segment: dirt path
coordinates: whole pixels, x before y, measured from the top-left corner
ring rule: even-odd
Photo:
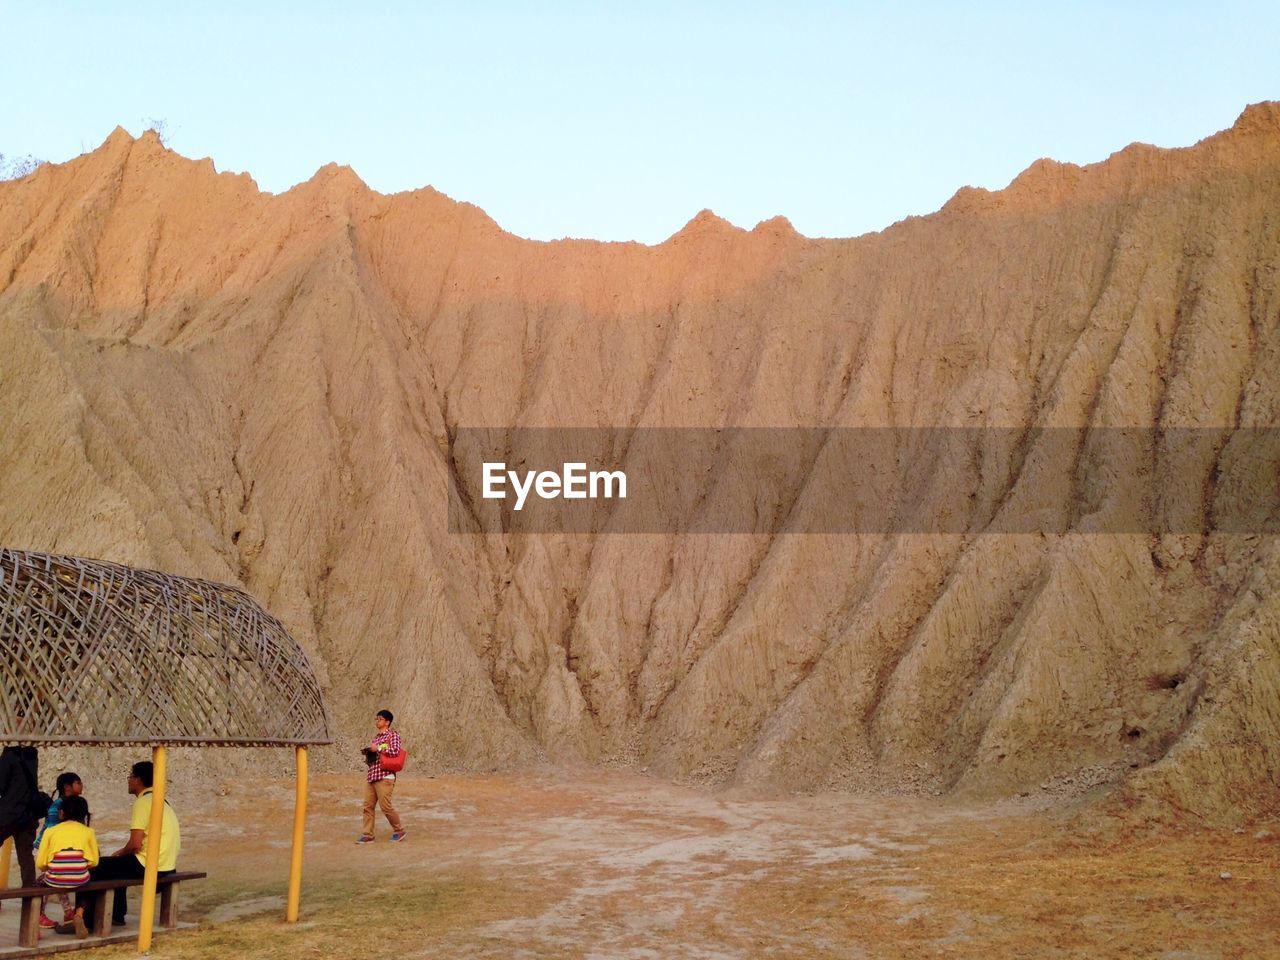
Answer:
[[[1280,833],[1181,832],[1174,836],[1085,836],[1044,812],[913,801],[882,802],[840,795],[776,798],[695,790],[629,775],[591,773],[579,779],[547,776],[403,779],[396,797],[410,834],[405,843],[391,845],[383,822],[378,843],[360,848],[352,842],[359,831],[358,779],[320,776],[313,787],[302,924],[281,926],[292,794],[287,784],[268,784],[254,800],[243,786],[202,806],[186,800],[183,862],[209,871],[212,878],[187,896],[187,919],[201,919],[202,931],[163,937],[161,956],[533,958],[976,957],[1280,957]],[[98,820],[106,834],[109,809]],[[116,947],[97,956],[130,953]]]

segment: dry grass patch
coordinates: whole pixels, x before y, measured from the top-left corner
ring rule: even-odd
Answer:
[[[1054,832],[1046,835],[1043,819],[942,826],[926,848],[904,852],[892,871],[866,869],[784,871],[744,891],[737,910],[762,918],[756,926],[769,932],[762,946],[778,940],[777,930],[806,929],[814,938],[813,956],[842,955],[856,947],[869,957],[1161,957],[1280,957],[1280,844],[1229,833],[1205,832],[1162,837],[1134,836],[1097,840]]]
[[[281,923],[282,908],[271,908],[221,923],[202,923],[200,929],[158,936],[153,951],[156,955],[175,960],[222,960],[229,957],[263,960],[303,960],[355,956],[368,960],[388,960],[409,956],[456,956],[459,942],[469,941],[476,929],[492,922],[535,914],[546,907],[546,900],[533,885],[513,886],[475,878],[437,880],[407,879],[403,882],[384,881],[370,886],[340,880],[306,892],[300,922],[294,926]],[[91,956],[103,958],[136,956],[136,946],[104,948]],[[205,899],[205,910],[214,907],[213,899]]]

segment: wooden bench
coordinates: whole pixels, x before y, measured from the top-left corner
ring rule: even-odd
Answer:
[[[105,937],[109,931],[110,916],[107,891],[143,885],[143,880],[139,878],[91,881],[72,890],[40,886],[0,890],[0,901],[8,899],[22,899],[22,904],[19,924],[19,947],[37,947],[40,935],[39,918],[42,898],[57,893],[75,894],[87,891],[104,891],[103,895],[95,898],[92,916],[85,919],[92,936]],[[178,884],[184,881],[206,878],[208,873],[189,871],[157,877],[157,888],[159,903],[157,922],[165,928],[174,929],[178,923]]]

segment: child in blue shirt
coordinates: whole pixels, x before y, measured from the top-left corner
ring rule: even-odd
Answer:
[[[73,796],[80,796],[83,792],[83,784],[79,775],[73,772],[63,772],[56,780],[55,792],[46,817],[41,823],[37,832],[33,849],[38,852],[41,839],[47,829],[54,827],[60,822],[62,806],[66,798]],[[67,893],[57,893],[44,898],[44,902],[39,920],[40,927],[53,928],[57,923],[46,915],[45,910],[50,899],[57,899],[63,907],[64,921],[68,922],[73,918],[74,911]]]

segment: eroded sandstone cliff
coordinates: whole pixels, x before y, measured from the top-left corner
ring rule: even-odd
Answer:
[[[1122,783],[1118,796],[1222,816],[1275,804],[1280,730],[1280,546],[1261,531],[1212,532],[1233,502],[1229,483],[1257,448],[1232,439],[1241,428],[1277,426],[1280,385],[1280,104],[1249,107],[1233,128],[1180,151],[1134,145],[1088,168],[1038,161],[1000,193],[964,189],[938,213],[851,240],[807,240],[780,217],[745,232],[704,211],[662,245],[527,241],[505,233],[479,209],[428,189],[384,197],[333,165],[281,196],[118,130],[95,152],[0,187],[0,544],[98,557],[242,584],[283,620],[316,660],[344,737],[362,738],[372,709],[393,705],[424,766],[478,769],[551,761],[636,764],[661,774],[811,787],[830,785],[1012,793],[1051,783]],[[632,428],[666,426],[998,426],[918,491],[882,490],[927,512],[932,491],[966,489],[974,506],[966,533],[790,534],[820,491],[805,486],[809,461],[781,466],[788,506],[769,534],[468,535],[447,529],[452,443],[460,427],[521,425]],[[1199,522],[1170,534],[1091,532],[1126,490],[1038,468],[1031,426],[1224,427],[1222,443],[1174,457],[1152,431],[1154,484],[1193,501]],[[982,532],[1030,491],[1051,491],[1057,533]]]

